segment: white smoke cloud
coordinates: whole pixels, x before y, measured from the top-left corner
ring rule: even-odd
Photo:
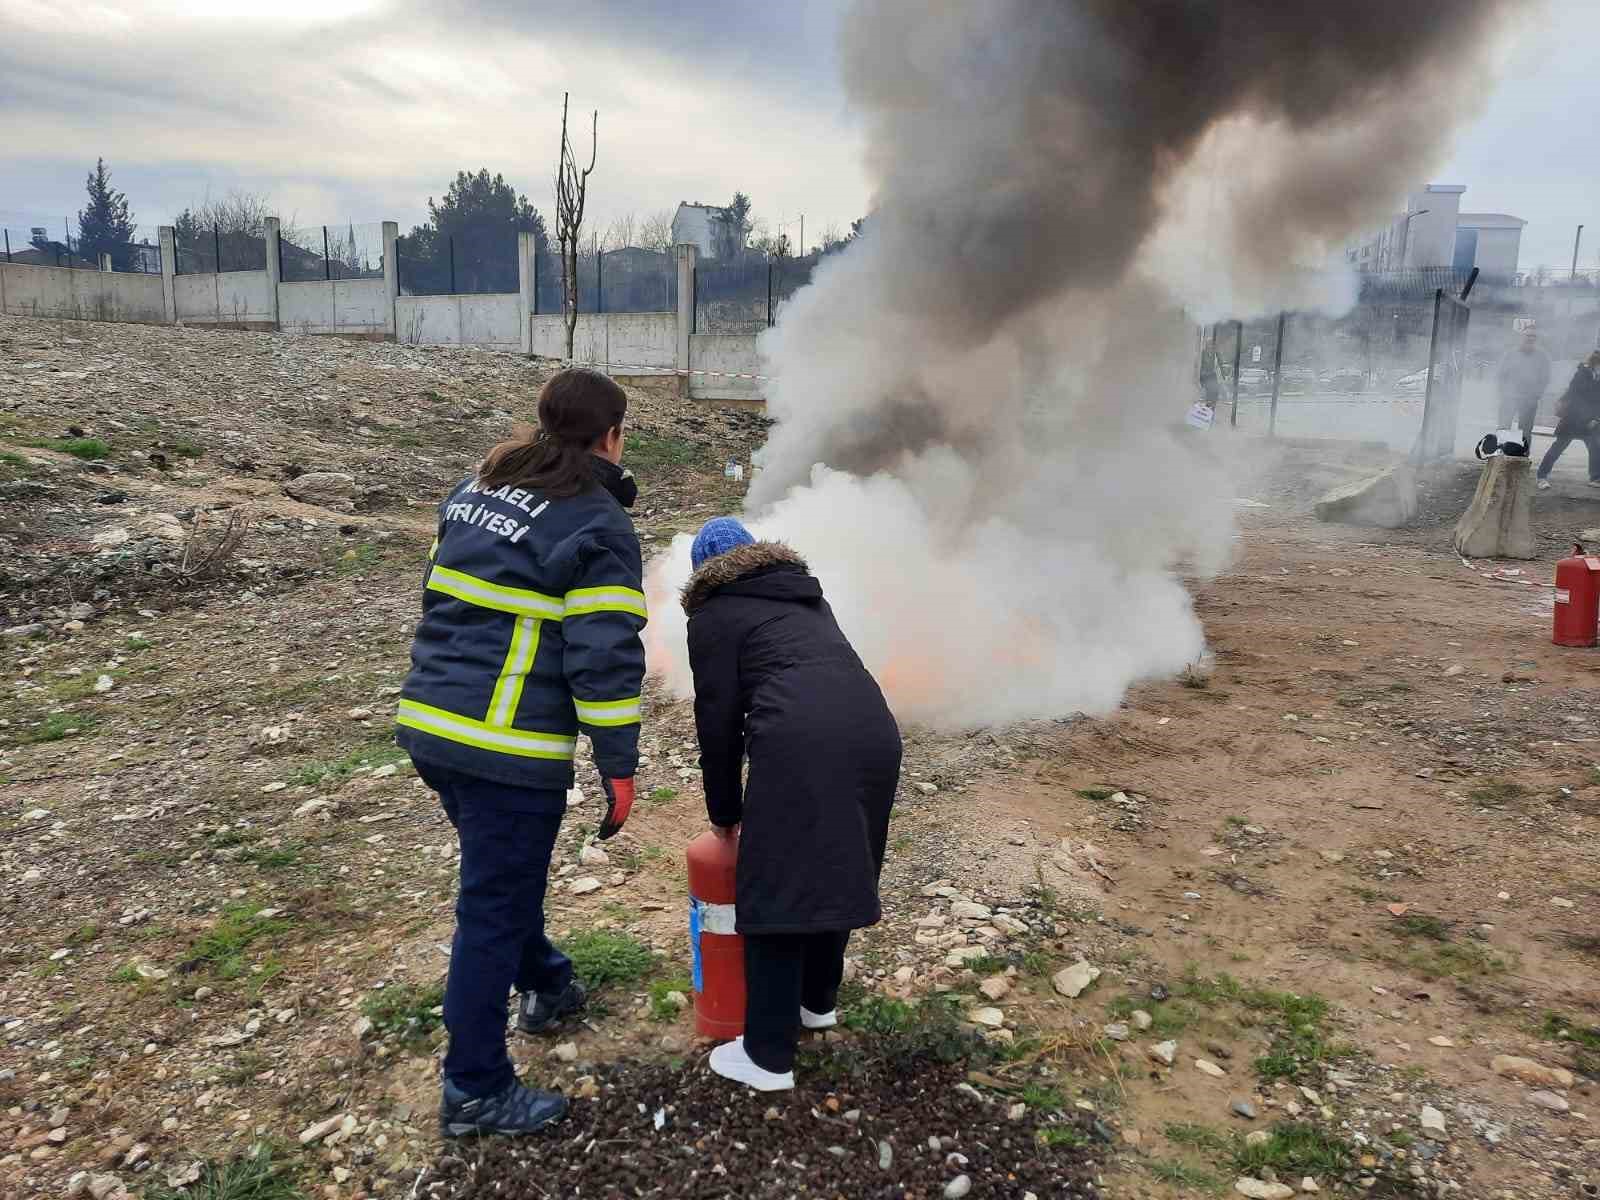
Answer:
[[[1198,313],[1244,317],[1290,304],[1338,311],[1354,298],[1350,277],[1325,265],[1338,239],[1381,210],[1450,125],[1446,115],[1474,80],[1466,64],[1500,7],[1498,0],[1347,0],[1354,13],[1242,0],[1158,15],[1125,1],[873,0],[858,5],[843,38],[847,86],[866,112],[878,197],[864,236],[824,264],[762,340],[775,428],[747,502],[754,533],[793,544],[819,577],[841,623],[901,718],[947,729],[1114,710],[1132,683],[1178,671],[1203,651],[1203,634],[1182,580],[1219,571],[1232,551],[1234,507],[1221,436],[1186,430]],[[650,664],[682,695],[691,687],[675,593],[689,574],[687,537],[651,565]],[[1380,17],[1398,12],[1402,37]]]

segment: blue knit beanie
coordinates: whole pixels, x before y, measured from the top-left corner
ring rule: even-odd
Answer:
[[[755,540],[748,530],[734,517],[716,517],[706,522],[697,533],[691,548],[692,567],[697,570],[709,559],[725,553],[743,545],[753,544]]]

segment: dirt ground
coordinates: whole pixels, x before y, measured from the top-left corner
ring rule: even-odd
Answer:
[[[984,1103],[1069,1114],[1100,1132],[1082,1147],[1109,1198],[1232,1194],[1239,1178],[1339,1194],[1546,1198],[1600,1195],[1600,745],[1594,708],[1600,652],[1551,646],[1550,566],[1600,514],[1575,457],[1536,503],[1540,561],[1464,564],[1447,542],[1477,476],[1474,463],[1430,472],[1417,525],[1395,532],[1320,525],[1309,506],[1327,487],[1392,460],[1377,447],[1249,441],[1241,457],[1238,556],[1224,576],[1192,586],[1215,664],[1135,690],[1113,719],[1065,719],[954,737],[908,729],[906,770],[884,882],[886,921],[853,943],[845,1041],[867,1052],[885,1027],[913,1024],[945,995],[988,1039],[969,1077]],[[403,673],[433,503],[527,405],[546,368],[507,356],[275,336],[0,319],[0,651],[9,677],[0,711],[0,1195],[51,1196],[92,1185],[165,1198],[264,1144],[298,1195],[334,1198],[415,1194],[456,1177],[435,1136],[439,984],[449,950],[454,860],[449,824],[390,741],[388,711]],[[591,787],[568,815],[549,903],[550,923],[608,981],[587,1019],[551,1043],[515,1042],[530,1077],[601,1105],[613,1064],[649,1063],[714,1088],[678,998],[687,968],[682,847],[703,825],[690,712],[651,688],[639,811],[604,856],[579,857],[598,816]],[[664,392],[634,393],[640,529],[648,547],[738,504],[720,464],[760,444],[759,414],[687,405]],[[329,470],[353,480],[335,509],[286,496],[293,477]],[[1051,981],[1081,958],[1099,974],[1074,998]]]

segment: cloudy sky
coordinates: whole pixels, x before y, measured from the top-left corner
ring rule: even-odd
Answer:
[[[280,0],[267,4],[214,0],[0,0],[0,223],[15,230],[46,223],[55,232],[82,203],[85,171],[103,154],[141,223],[165,223],[189,203],[234,189],[264,193],[300,225],[396,219],[409,228],[460,168],[500,171],[548,214],[562,91],[571,91],[576,110],[600,109],[599,161],[591,185],[592,209],[602,222],[628,211],[641,217],[685,200],[723,201],[737,188],[752,195],[758,217],[796,237],[802,212],[808,240],[863,213],[871,202],[859,127],[839,87],[834,34],[845,0],[566,0]],[[1600,265],[1600,158],[1592,128],[1600,103],[1600,3],[1590,0],[1527,1],[1532,16],[1503,51],[1501,78],[1485,82],[1484,109],[1448,142],[1437,164],[1417,164],[1420,179],[1467,184],[1464,207],[1525,217],[1523,265],[1568,263],[1575,224],[1588,223],[1584,265]]]

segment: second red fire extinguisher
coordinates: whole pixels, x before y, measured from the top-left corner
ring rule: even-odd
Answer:
[[[1556,566],[1555,578],[1553,643],[1564,646],[1589,647],[1597,645],[1597,627],[1600,623],[1600,556],[1585,554],[1583,546],[1574,544],[1573,555],[1559,561]]]

